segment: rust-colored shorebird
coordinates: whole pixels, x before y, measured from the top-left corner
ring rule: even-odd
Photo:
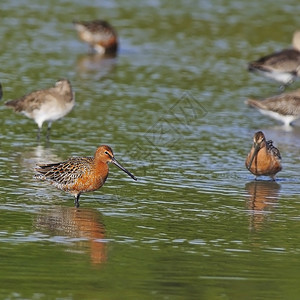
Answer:
[[[21,98],[14,100],[9,101],[5,103],[5,105],[13,108],[17,112],[23,113],[26,117],[33,119],[37,123],[38,127],[38,140],[40,137],[40,132],[43,124],[46,120],[48,123],[47,137],[48,139],[52,123],[52,122],[57,120],[63,117],[71,111],[75,104],[75,97],[73,93],[70,81],[66,79],[61,79],[56,82],[54,87],[46,89],[35,91],[26,95]]]
[[[246,159],[245,163],[246,167],[250,172],[256,176],[270,176],[275,181],[275,174],[282,170],[281,161],[281,156],[279,150],[274,146],[272,140],[267,141],[262,131],[259,131],[254,134],[253,141],[253,145]]]
[[[118,47],[118,41],[117,34],[115,30],[108,22],[101,20],[96,20],[92,21],[73,21],[73,22],[78,33],[80,39],[90,45],[91,49],[97,53],[102,54],[108,54],[113,55],[117,53]]]
[[[284,90],[286,86],[292,83],[300,74],[300,31],[296,31],[293,36],[293,43],[292,41],[293,48],[289,49],[285,49],[271,54],[263,57],[255,61],[249,63],[248,70],[257,72],[264,76],[272,79],[276,81],[281,83],[281,90]]]
[[[289,127],[294,120],[300,118],[300,88],[292,92],[285,93],[275,96],[267,98],[261,101],[253,99],[248,99],[246,103],[251,106],[259,110],[262,114],[267,115],[275,119],[283,122],[285,127]]]
[[[51,181],[49,182],[59,189],[70,193],[75,196],[75,206],[79,208],[79,198],[82,193],[94,191],[102,187],[106,180],[109,172],[108,163],[113,163],[135,180],[137,180],[137,178],[121,165],[114,157],[112,149],[106,145],[102,145],[97,148],[94,157],[73,157],[63,162],[44,164],[38,164],[36,171],[39,173],[35,176],[39,179]]]

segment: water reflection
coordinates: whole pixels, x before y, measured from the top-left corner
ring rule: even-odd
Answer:
[[[37,163],[45,163],[61,161],[62,159],[54,153],[53,149],[49,148],[50,147],[45,147],[41,145],[36,145],[38,146],[32,147],[28,150],[23,152],[20,152],[20,157],[19,155],[20,162],[23,168],[29,170],[27,169],[33,170]]]
[[[262,181],[257,180],[250,182],[245,185],[245,190],[249,193],[247,204],[248,209],[252,211],[250,219],[250,230],[258,230],[262,229],[264,221],[267,215],[267,211],[273,208],[274,204],[277,202],[280,188],[280,185],[274,181]]]
[[[85,253],[89,253],[91,261],[93,265],[99,265],[107,260],[107,244],[104,240],[105,236],[105,228],[101,220],[101,214],[96,210],[87,208],[64,207],[60,206],[49,210],[42,211],[35,220],[35,227],[39,230],[52,236],[66,237],[74,239],[72,242],[70,250],[74,250],[74,246],[79,251]]]
[[[83,75],[92,73],[94,76],[96,80],[104,77],[112,71],[116,64],[116,62],[117,58],[113,56],[105,56],[98,54],[89,54],[87,55],[82,55],[78,57],[77,62],[77,71]]]
[[[53,149],[40,145],[34,146],[23,152],[19,152],[16,158],[17,166],[18,170],[18,174],[22,175],[22,176],[28,180],[22,182],[23,185],[27,186],[31,189],[33,183],[36,183],[36,186],[40,186],[40,183],[34,178],[35,168],[38,163],[45,163],[61,161],[62,160],[59,156],[54,153]]]

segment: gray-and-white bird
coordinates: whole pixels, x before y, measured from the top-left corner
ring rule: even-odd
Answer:
[[[53,87],[46,89],[35,91],[24,96],[18,99],[12,100],[5,103],[6,106],[12,107],[14,111],[19,112],[32,119],[37,123],[38,127],[38,140],[40,136],[40,131],[44,122],[48,122],[47,138],[48,138],[52,123],[53,122],[63,117],[70,112],[73,108],[75,104],[75,98],[70,81],[67,79],[62,79],[57,81]]]
[[[272,79],[282,84],[281,88],[282,90],[287,86],[293,82],[300,74],[300,31],[296,31],[293,36],[293,40],[292,42],[293,48],[287,49],[282,50],[263,57],[255,61],[249,63],[248,70],[259,73],[264,76]]]
[[[248,105],[253,107],[259,110],[263,114],[271,117],[284,123],[285,126],[288,127],[290,126],[292,122],[299,118],[300,118],[300,89],[287,93],[282,93],[282,94],[267,98],[263,100],[248,99],[246,102]]]

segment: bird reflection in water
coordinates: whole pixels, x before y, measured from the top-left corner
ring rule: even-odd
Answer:
[[[267,215],[269,210],[270,210],[275,206],[277,201],[280,188],[280,185],[274,181],[262,181],[264,180],[259,181],[255,180],[246,184],[245,189],[248,193],[248,197],[247,206],[251,212],[250,225],[250,230],[258,230],[262,229],[264,221]]]
[[[72,207],[60,207],[62,206],[46,210],[39,214],[36,220],[35,225],[37,229],[52,236],[57,235],[65,237],[79,239],[78,241],[70,241],[76,245],[75,247],[78,251],[83,253],[90,252],[91,263],[96,266],[98,266],[107,260],[107,243],[104,241],[105,237],[105,228],[101,220],[101,215],[97,210],[86,208],[77,209]],[[70,250],[74,250],[73,245]]]
[[[20,161],[22,165],[22,168],[28,171],[29,169],[32,173],[37,163],[45,163],[48,161],[56,161],[61,160],[61,157],[60,157],[54,153],[56,152],[52,149],[39,144],[38,146],[32,147],[25,151],[24,152],[22,148],[18,154]]]
[[[117,59],[114,55],[109,56],[105,56],[95,53],[97,54],[92,54],[79,56],[77,60],[77,72],[82,76],[84,76],[88,74],[92,74],[93,75],[95,80],[98,80],[108,75],[114,68],[116,64]]]

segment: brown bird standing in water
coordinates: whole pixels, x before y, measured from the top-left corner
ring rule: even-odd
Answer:
[[[94,157],[73,157],[63,162],[44,164],[38,164],[36,170],[39,174],[35,177],[41,180],[47,180],[58,189],[68,192],[75,197],[75,206],[79,208],[79,198],[82,193],[94,191],[102,187],[106,180],[109,172],[108,163],[113,163],[132,178],[132,179],[137,180],[137,178],[121,165],[115,158],[112,149],[106,145],[102,145],[97,148]]]
[[[78,33],[80,39],[85,42],[89,44],[93,50],[99,54],[108,54],[115,55],[118,49],[118,41],[117,34],[115,30],[108,22],[101,20],[96,20],[92,21],[72,21]]]
[[[270,176],[275,181],[275,174],[282,170],[281,161],[281,156],[279,150],[274,146],[271,140],[267,141],[262,131],[255,132],[253,139],[253,145],[246,159],[245,163],[246,167],[250,172],[256,176]]]

